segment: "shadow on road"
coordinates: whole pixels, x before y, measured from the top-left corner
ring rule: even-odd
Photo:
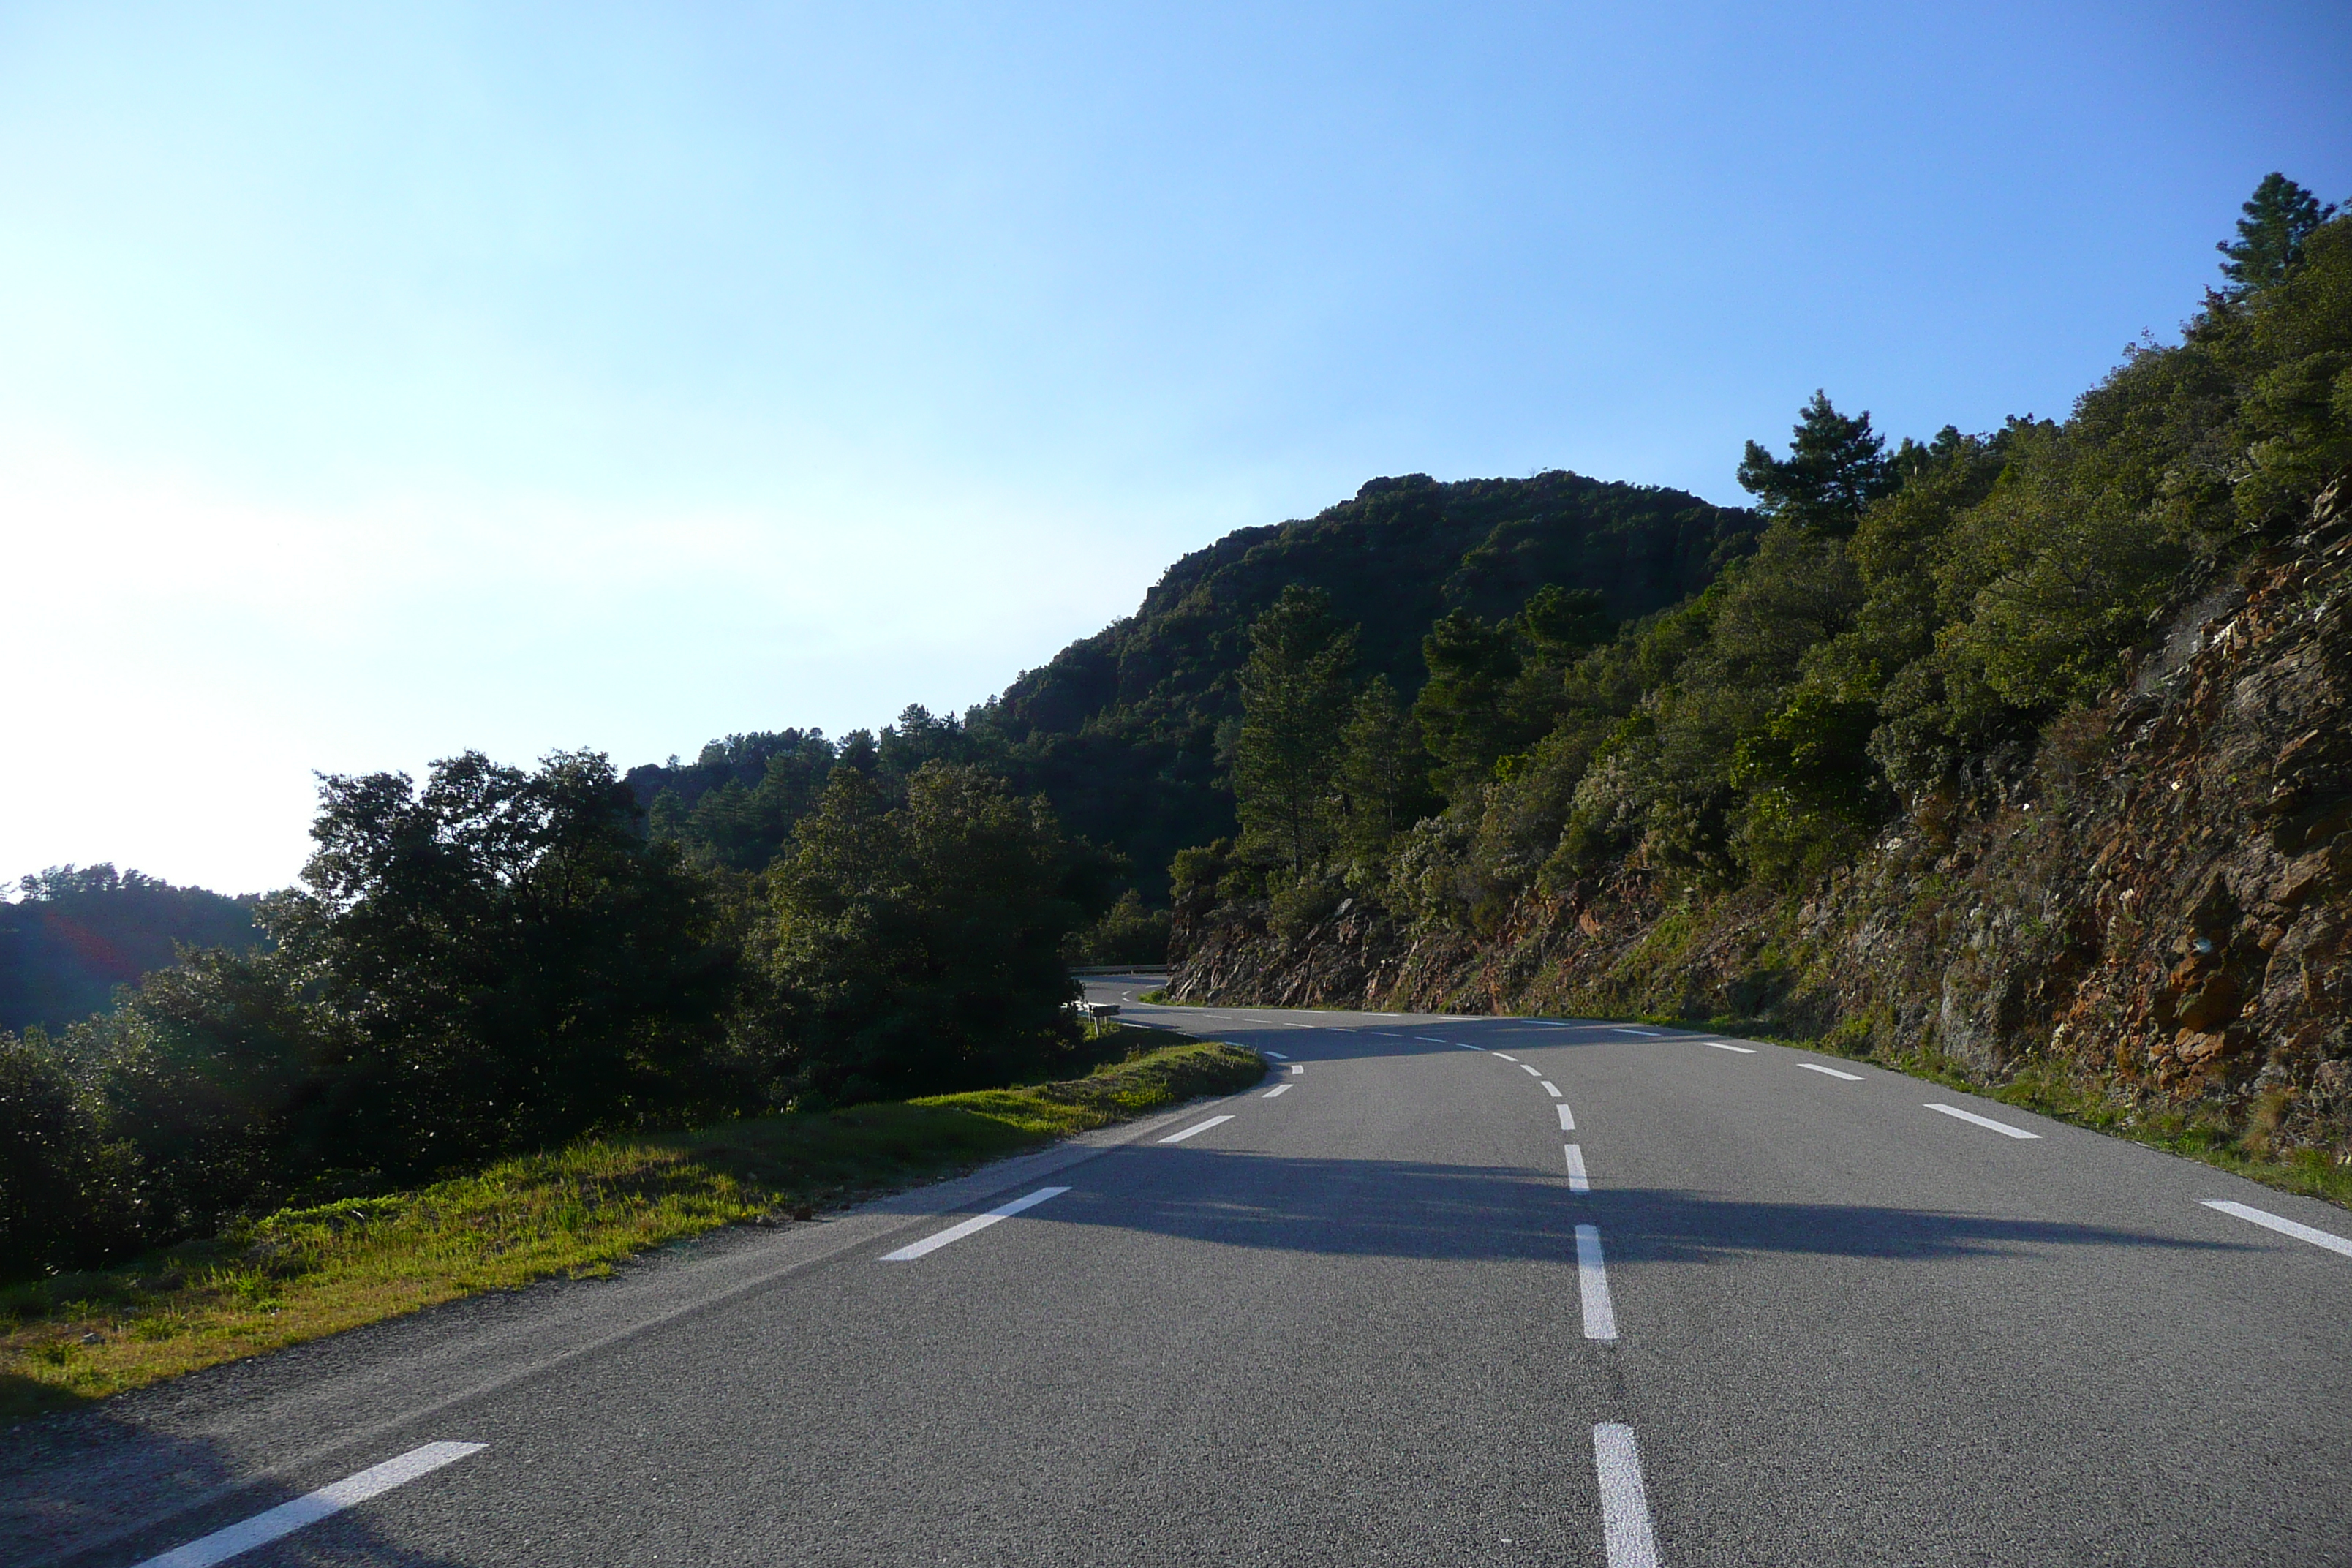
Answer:
[[[1887,1206],[1743,1201],[1670,1189],[1602,1189],[1571,1197],[1564,1184],[1517,1169],[1392,1162],[1308,1159],[1179,1149],[1150,1152],[1168,1163],[1151,1184],[1071,1194],[1037,1216],[1047,1223],[1101,1225],[1237,1246],[1307,1253],[1426,1258],[1559,1260],[1574,1255],[1574,1226],[1599,1224],[1616,1259],[1704,1263],[1768,1253],[1916,1259],[2012,1256],[2050,1247],[2238,1251],[2247,1247],[2103,1226]]]

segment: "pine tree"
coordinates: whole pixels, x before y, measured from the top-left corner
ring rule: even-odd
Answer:
[[[1252,650],[1239,676],[1244,711],[1231,770],[1245,840],[1274,850],[1297,878],[1322,857],[1333,826],[1342,736],[1351,711],[1348,676],[1356,653],[1355,632],[1338,624],[1323,591],[1293,584],[1251,626]]]
[[[1790,457],[1780,460],[1754,440],[1747,443],[1738,481],[1759,499],[1759,510],[1777,521],[1786,521],[1811,532],[1837,537],[1850,536],[1866,505],[1895,489],[1899,479],[1884,452],[1884,439],[1873,431],[1868,411],[1851,418],[1837,412],[1823,391],[1818,390],[1793,427]]]
[[[2313,193],[2274,171],[2261,182],[2251,199],[2241,205],[2244,216],[2237,222],[2238,240],[2215,245],[2226,258],[2221,267],[2231,286],[2225,292],[2234,296],[2257,290],[2281,280],[2300,258],[2305,237],[2336,211],[2335,205],[2322,205]]]

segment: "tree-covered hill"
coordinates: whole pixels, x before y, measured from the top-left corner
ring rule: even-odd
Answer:
[[[1046,797],[1071,830],[1127,858],[1132,879],[1152,903],[1164,902],[1172,855],[1234,831],[1233,795],[1221,780],[1241,710],[1238,682],[1252,623],[1289,587],[1321,589],[1340,618],[1358,626],[1359,675],[1384,677],[1408,702],[1428,678],[1423,641],[1446,615],[1500,623],[1546,586],[1585,595],[1599,632],[1686,599],[1751,547],[1761,519],[1675,489],[1608,482],[1555,470],[1529,478],[1439,482],[1424,475],[1377,479],[1315,518],[1237,531],[1173,563],[1135,613],[1015,679],[1002,695],[956,719],[911,708],[877,738],[857,731],[837,742],[802,730],[739,734],[708,744],[695,762],[640,766],[626,776],[659,836],[678,839],[700,860],[754,871],[767,864],[815,799],[836,756],[869,757],[882,774],[906,777],[931,760],[980,763]]]
[[[233,899],[102,865],[85,868],[61,867],[23,879],[21,901],[0,903],[0,1032],[37,1026],[54,1029],[107,1008],[116,988],[175,963],[175,946],[246,948],[257,942],[251,899]]]

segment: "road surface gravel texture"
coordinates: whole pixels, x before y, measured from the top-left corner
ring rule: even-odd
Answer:
[[[1279,1053],[1265,1084],[814,1223],[730,1232],[658,1255],[618,1277],[478,1298],[0,1434],[0,1561],[36,1565],[579,1564],[2298,1564],[2352,1563],[2352,1217],[2184,1161],[1866,1066],[1687,1030],[1514,1019],[1148,1007],[1116,976],[1088,985],[1133,1021],[1183,1026]]]

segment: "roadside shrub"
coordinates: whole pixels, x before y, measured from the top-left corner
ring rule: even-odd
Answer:
[[[99,1108],[76,1081],[47,1037],[36,1029],[24,1036],[0,1035],[0,1279],[19,1279],[61,1269],[92,1267],[138,1244],[135,1159],[127,1145],[107,1139]]]

